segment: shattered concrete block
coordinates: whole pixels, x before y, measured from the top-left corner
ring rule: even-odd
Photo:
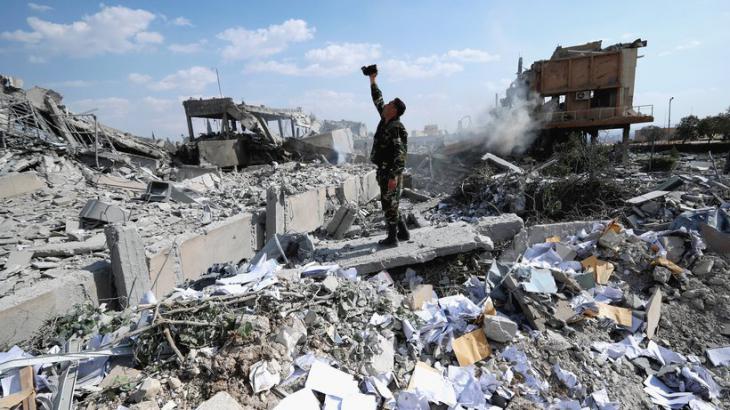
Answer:
[[[484,217],[480,218],[476,225],[476,229],[478,233],[485,235],[491,238],[493,242],[498,243],[510,240],[519,232],[524,228],[524,220],[515,214],[508,213],[497,216]]]
[[[144,245],[135,227],[131,226],[108,225],[105,230],[107,245],[110,250],[110,256],[114,281],[122,307],[137,305],[146,291],[151,289],[151,281],[146,260]]]
[[[239,404],[230,394],[224,391],[220,391],[212,397],[206,401],[200,404],[196,409],[197,410],[244,410],[244,407]]]
[[[506,317],[494,315],[486,315],[484,318],[483,329],[486,336],[491,340],[501,343],[506,343],[512,341],[518,330],[518,325],[514,322]]]
[[[100,233],[84,241],[80,242],[73,242],[55,243],[43,245],[33,248],[34,255],[39,257],[54,256],[69,256],[92,253],[93,252],[103,250],[106,248],[106,240],[103,233]]]
[[[357,209],[348,205],[344,205],[337,210],[333,218],[327,226],[327,230],[330,235],[336,239],[342,239],[351,227],[357,216]]]
[[[80,218],[108,223],[122,223],[128,221],[128,214],[120,208],[114,205],[107,204],[95,199],[90,199],[85,205],[80,214]]]
[[[660,266],[656,266],[652,272],[652,278],[657,282],[662,284],[666,284],[672,276],[672,272],[668,269],[664,267]]]
[[[0,176],[0,199],[8,198],[21,195],[27,193],[33,192],[46,187],[45,182],[38,178],[35,172],[25,172],[21,173],[17,173]]]

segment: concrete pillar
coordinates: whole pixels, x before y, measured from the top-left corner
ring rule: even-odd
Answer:
[[[144,245],[135,227],[114,224],[106,226],[105,230],[107,245],[110,250],[113,277],[121,307],[133,306],[138,304],[145,292],[151,289],[151,281],[145,255]]]
[[[284,137],[283,127],[283,123],[281,119],[278,119],[277,122],[278,122],[279,136],[279,137],[283,139]]]
[[[283,233],[285,230],[285,220],[286,216],[285,209],[285,201],[283,191],[282,193],[278,187],[274,186],[267,189],[266,221],[266,239],[267,241],[272,238],[275,233]]]
[[[589,132],[591,138],[590,140],[591,144],[595,145],[598,141],[598,130],[593,130]]]
[[[189,134],[189,138],[191,142],[193,141],[194,137],[193,129],[192,120],[190,116],[186,116],[188,129]]]
[[[628,160],[629,143],[629,139],[630,125],[626,125],[623,129],[622,142],[622,162],[627,162]]]

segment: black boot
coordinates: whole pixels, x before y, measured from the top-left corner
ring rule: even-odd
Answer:
[[[397,225],[388,225],[387,232],[388,230],[388,236],[384,239],[379,241],[378,244],[382,246],[392,247],[398,245],[397,233],[398,227]]]
[[[408,230],[407,226],[403,217],[402,216],[399,220],[397,227],[397,239],[400,241],[406,241],[410,240],[410,234]]]

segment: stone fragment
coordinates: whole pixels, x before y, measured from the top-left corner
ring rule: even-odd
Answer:
[[[327,276],[322,282],[323,287],[329,291],[330,293],[334,293],[336,290],[339,284],[337,278],[334,276]]]
[[[145,401],[138,403],[134,404],[128,408],[131,410],[161,410],[156,402],[152,400],[147,400],[149,401]]]
[[[200,404],[196,409],[197,410],[244,410],[244,407],[239,404],[229,393],[222,391],[217,393],[212,397],[206,401]]]
[[[149,377],[144,379],[141,385],[130,395],[130,399],[134,402],[139,403],[146,400],[153,400],[161,391],[162,387],[160,381],[151,377]]]
[[[652,273],[652,278],[657,282],[662,284],[666,284],[669,280],[672,274],[670,270],[664,267],[660,266],[655,266],[655,267]]]
[[[168,380],[168,385],[171,390],[176,391],[180,389],[183,385],[179,378],[175,377],[170,377]]]
[[[516,323],[506,317],[494,315],[489,315],[484,317],[483,330],[488,339],[501,343],[506,343],[512,341],[516,334],[518,329],[518,327]]]

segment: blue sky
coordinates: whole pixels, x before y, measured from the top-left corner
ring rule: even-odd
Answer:
[[[689,113],[702,116],[720,112],[730,107],[730,23],[730,1],[665,2],[661,1],[595,3],[583,1],[472,1],[337,1],[303,2],[177,1],[155,2],[129,1],[118,3],[32,1],[4,1],[0,21],[0,73],[22,77],[26,87],[37,85],[53,88],[63,94],[67,105],[76,112],[96,108],[100,120],[108,124],[144,136],[178,137],[186,128],[181,101],[191,96],[202,97],[218,95],[215,68],[219,70],[223,94],[234,99],[280,107],[300,106],[321,118],[365,121],[372,130],[378,118],[369,100],[369,85],[358,69],[363,63],[379,63],[381,86],[386,98],[401,97],[409,107],[403,121],[409,129],[420,129],[431,122],[452,131],[462,116],[481,117],[514,77],[518,56],[523,56],[527,67],[534,60],[549,58],[556,45],[573,45],[603,39],[605,45],[642,38],[649,40],[638,66],[634,105],[654,104],[656,124],[666,124],[667,99],[673,95],[672,122]]]

